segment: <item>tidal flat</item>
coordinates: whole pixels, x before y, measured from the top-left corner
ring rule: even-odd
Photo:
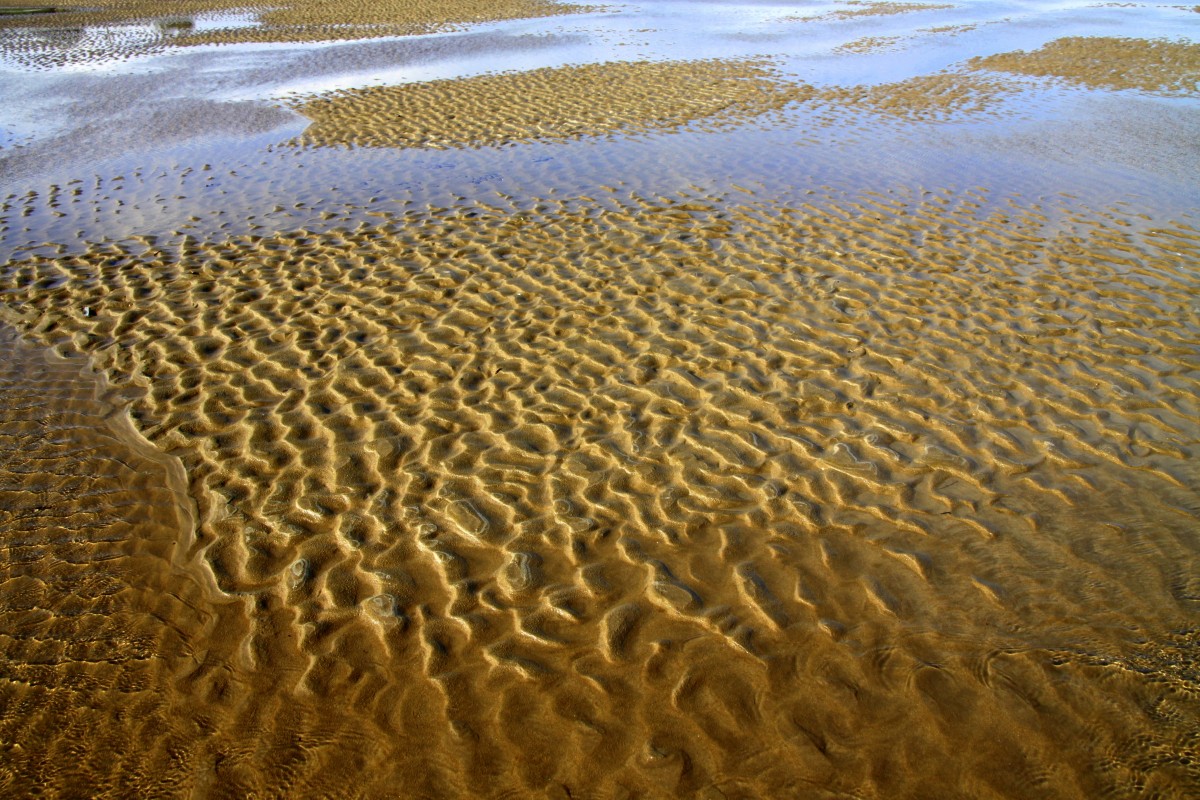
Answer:
[[[95,0],[82,7],[0,3],[0,782],[5,797],[588,798],[1193,798],[1200,788],[1200,7],[1145,2],[673,0],[567,4],[545,0],[289,0],[257,7],[238,0]]]

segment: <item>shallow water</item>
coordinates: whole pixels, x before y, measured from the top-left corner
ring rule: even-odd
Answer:
[[[855,109],[842,109],[831,123],[807,108],[792,108],[786,128],[749,126],[733,135],[648,137],[615,141],[520,145],[506,150],[296,151],[285,146],[307,123],[293,111],[261,102],[338,87],[467,76],[494,69],[524,69],[631,58],[771,57],[783,75],[818,85],[873,85],[953,68],[971,57],[1035,47],[1065,35],[1109,35],[1129,29],[1131,9],[995,4],[823,22],[763,22],[826,12],[827,7],[664,2],[614,13],[495,23],[464,31],[359,43],[206,46],[153,52],[89,74],[10,71],[0,87],[9,146],[0,155],[9,206],[21,206],[21,219],[6,213],[0,256],[30,245],[109,239],[153,230],[158,236],[184,228],[191,235],[315,226],[342,207],[379,212],[381,199],[401,205],[449,205],[455,196],[476,198],[490,189],[532,197],[626,181],[639,191],[676,192],[698,184],[774,185],[766,197],[812,178],[835,189],[880,188],[871,181],[880,168],[890,173],[881,181],[935,187],[978,183],[971,174],[1001,158],[1042,186],[1087,194],[1129,180],[1167,185],[1146,195],[1170,194],[1175,208],[1195,206],[1194,98],[1102,97],[1037,84],[1037,91],[1015,91],[983,114],[959,114],[938,125],[906,124]],[[1178,35],[1192,18],[1173,8],[1139,8],[1138,36]],[[846,55],[835,48],[875,34],[900,36],[899,49]],[[54,189],[71,200],[49,207],[43,200]],[[930,28],[979,24],[974,30],[928,33]],[[1047,189],[1016,183],[1015,191],[1039,196]],[[634,38],[657,43],[627,53]],[[750,35],[766,26],[773,32],[767,40]],[[108,190],[122,184],[123,206]],[[981,182],[991,187],[1006,179],[991,175]]]
[[[1199,153],[1196,49],[1122,49],[1100,37],[1195,37],[1200,13],[1159,5],[976,2],[942,10],[845,3],[705,3],[670,0],[361,42],[132,47],[54,68],[1,58],[0,100],[7,108],[2,174],[0,438],[0,638],[0,788],[65,796],[1012,797],[1188,797],[1200,792],[1198,630],[1200,616]],[[1080,35],[1148,88],[1113,90],[1097,67],[1039,47]],[[969,58],[1038,50],[1009,64],[1059,77],[973,70]],[[669,72],[627,63],[702,59],[722,65]]]

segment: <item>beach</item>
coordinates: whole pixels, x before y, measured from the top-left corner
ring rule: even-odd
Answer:
[[[662,0],[606,5],[545,2],[357,3],[103,0],[78,9],[0,3],[0,219],[0,791],[12,797],[1187,798],[1200,791],[1200,13],[1188,6],[1070,2],[901,3]]]

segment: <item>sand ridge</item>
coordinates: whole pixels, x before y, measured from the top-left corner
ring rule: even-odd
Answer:
[[[289,674],[299,699],[346,697],[338,722],[371,720],[362,781],[425,778],[430,796],[453,796],[482,781],[519,793],[549,784],[687,794],[711,786],[771,795],[801,774],[825,790],[915,797],[930,785],[976,785],[1004,795],[1089,796],[1102,787],[1197,785],[1185,720],[1199,719],[1186,635],[1174,651],[1142,646],[1186,629],[1198,590],[1189,559],[1196,529],[1197,363],[1193,272],[1200,232],[1188,222],[1130,231],[1117,216],[971,192],[869,196],[792,208],[702,196],[582,198],[423,211],[354,230],[159,246],[147,241],[99,245],[83,256],[9,263],[0,291],[32,313],[24,327],[41,341],[90,354],[112,380],[143,389],[131,412],[149,439],[184,461],[199,509],[201,550],[223,591],[245,599],[251,674]],[[1145,748],[1178,754],[1146,767]],[[1145,548],[1134,565],[1124,547],[1133,537]]]

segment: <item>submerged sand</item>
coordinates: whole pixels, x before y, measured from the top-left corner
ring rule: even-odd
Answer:
[[[1012,203],[984,214],[977,193],[869,198],[821,207],[781,208],[707,198],[629,199],[603,213],[544,200],[535,211],[486,207],[407,216],[367,230],[235,240],[168,250],[133,244],[11,264],[1,291],[31,314],[22,325],[49,343],[90,354],[113,379],[146,387],[131,412],[152,443],[183,460],[199,510],[199,543],[225,597],[244,597],[249,665],[278,675],[274,691],[328,699],[354,688],[354,702],[327,713],[368,727],[371,786],[416,777],[392,759],[437,760],[435,794],[489,782],[521,793],[552,783],[692,792],[719,779],[770,795],[801,774],[831,790],[913,794],[932,780],[1016,796],[1053,764],[1047,795],[1078,796],[1146,779],[1137,766],[1147,746],[1181,754],[1154,781],[1190,780],[1189,736],[1167,719],[1196,718],[1194,661],[1169,642],[1187,627],[1196,577],[1176,570],[1194,542],[1195,323],[1191,267],[1200,253],[1200,232],[1185,223],[1134,233],[1100,214]],[[1152,695],[1169,715],[1146,718],[1136,709]],[[413,742],[412,720],[444,733]],[[900,758],[883,776],[872,765]]]
[[[0,232],[12,239],[88,195],[96,226],[15,254],[0,270],[0,601],[0,788],[12,796],[647,797],[1188,797],[1200,789],[1200,466],[1200,317],[1196,302],[1200,220],[1133,195],[1111,204],[1065,193],[1030,198],[1004,185],[793,186],[784,194],[738,184],[636,192],[615,148],[612,181],[582,191],[515,191],[497,181],[447,204],[363,202],[356,224],[310,222],[244,236],[201,225],[106,238],[130,193],[125,178],[68,184],[5,206]],[[786,128],[850,133],[979,125],[1049,92],[1029,77],[1069,77],[1082,89],[1190,93],[1192,45],[1093,37],[1087,51],[1122,60],[1126,84],[1081,60],[1075,38],[1057,37],[1038,50],[1001,52],[907,78],[841,83],[800,80],[766,59],[601,62],[307,95],[289,101],[312,121],[286,156],[350,188],[356,176],[319,160],[371,151],[513,152],[581,168],[602,144]],[[948,8],[850,2],[829,23],[858,22]],[[318,24],[432,11],[314,5],[307,11]],[[811,151],[762,155],[783,176]],[[237,192],[235,167],[197,171]],[[272,203],[306,207],[281,178]]]

